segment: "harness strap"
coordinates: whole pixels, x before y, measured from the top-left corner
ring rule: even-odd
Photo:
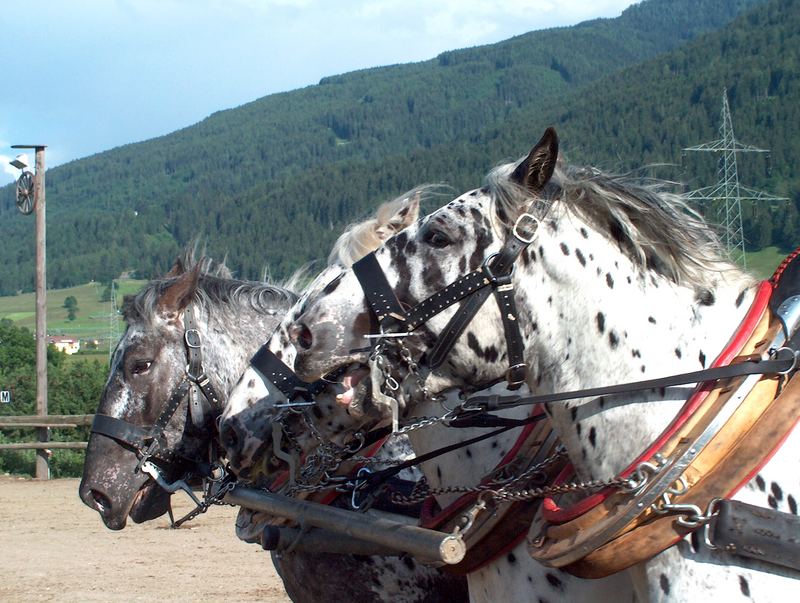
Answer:
[[[195,320],[191,304],[185,308],[183,319],[184,323],[184,339],[187,350],[188,360],[186,372],[190,380],[196,384],[204,394],[204,398],[199,397],[191,387],[189,405],[191,421],[197,427],[202,427],[206,424],[209,415],[212,410],[209,405],[221,405],[220,400],[204,371],[203,365],[200,333]]]
[[[430,369],[434,370],[442,364],[455,343],[491,294],[489,288],[482,288],[469,297],[452,316],[438,338],[427,357],[427,363]]]
[[[370,253],[353,264],[352,268],[361,285],[370,307],[376,316],[381,327],[390,326],[397,322],[403,322],[407,320],[404,311],[396,297],[393,289],[388,282],[380,265],[374,253]]]
[[[735,377],[757,374],[782,374],[796,367],[798,360],[797,355],[793,354],[785,358],[772,360],[747,359],[735,364],[675,375],[662,378],[580,390],[540,395],[511,396],[489,395],[477,395],[469,397],[462,406],[465,411],[481,410],[491,411],[507,409],[525,405],[532,405],[608,395],[626,393],[701,382],[708,382]],[[642,401],[632,401],[638,403]]]
[[[499,308],[504,328],[509,364],[507,378],[509,389],[516,389],[525,381],[524,344],[518,325],[518,316],[511,279],[514,263],[525,248],[529,245],[538,226],[538,221],[529,214],[523,214],[514,226],[512,232],[499,252],[488,257],[478,269],[460,277],[444,288],[434,293],[408,310],[404,312],[373,251],[357,262],[351,267],[361,286],[369,306],[379,323],[382,333],[397,326],[411,332],[445,309],[460,301],[465,300],[450,319],[427,356],[427,364],[432,371],[443,363],[453,346],[493,291]]]
[[[326,382],[321,380],[310,383],[302,380],[281,360],[268,347],[265,343],[250,360],[250,364],[260,375],[265,382],[270,382],[291,401],[300,396],[307,401],[312,401],[314,395],[322,391]]]
[[[152,431],[132,424],[120,419],[111,416],[100,414],[95,414],[91,428],[91,433],[97,433],[137,448],[144,448],[153,437]]]
[[[185,377],[173,393],[164,409],[150,429],[143,428],[121,419],[101,414],[96,414],[92,425],[91,432],[100,434],[133,447],[139,452],[148,447],[147,456],[158,458],[167,461],[174,457],[174,452],[159,452],[164,429],[189,391],[191,385],[188,379]]]

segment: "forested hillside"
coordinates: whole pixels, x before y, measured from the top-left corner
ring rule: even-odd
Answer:
[[[446,182],[458,188],[475,185],[494,162],[523,154],[546,124],[557,123],[569,156],[614,167],[674,159],[677,148],[715,137],[722,85],[730,86],[739,131],[751,143],[772,147],[776,174],[787,192],[797,190],[788,170],[795,153],[791,133],[798,126],[786,105],[795,93],[797,1],[777,0],[748,14],[726,29],[710,34],[762,0],[647,0],[626,10],[620,17],[523,35],[491,46],[447,52],[430,61],[361,71],[323,79],[318,85],[257,100],[236,109],[217,113],[198,124],[163,137],[98,154],[48,171],[48,285],[59,288],[93,279],[103,281],[131,269],[144,278],[166,270],[180,247],[199,234],[206,239],[211,256],[223,258],[241,277],[259,277],[267,264],[274,276],[283,276],[309,259],[322,257],[341,228],[376,203],[422,182]],[[13,187],[0,189],[0,295],[33,288],[33,219],[19,216],[13,206]],[[775,106],[758,108],[751,117],[738,112],[765,97]],[[758,137],[743,122],[758,118]]]

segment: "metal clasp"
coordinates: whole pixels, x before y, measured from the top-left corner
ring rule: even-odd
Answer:
[[[640,463],[627,479],[621,489],[627,493],[638,494],[649,482],[652,476],[657,475],[666,464],[666,460],[662,455],[657,453],[652,458],[653,462],[647,461]]]
[[[528,213],[523,213],[516,220],[512,230],[513,235],[520,241],[526,244],[532,243],[539,226],[539,219]],[[530,233],[526,238],[520,231],[522,230],[526,230]],[[527,220],[530,226],[522,224]]]

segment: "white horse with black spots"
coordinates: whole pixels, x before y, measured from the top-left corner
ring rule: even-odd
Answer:
[[[527,384],[533,394],[550,394],[660,377],[709,367],[725,346],[756,296],[757,282],[728,261],[711,228],[679,198],[653,185],[645,186],[593,170],[557,166],[557,138],[551,129],[521,162],[502,166],[489,173],[485,187],[468,192],[386,241],[373,255],[402,307],[409,309],[470,271],[475,271],[503,247],[520,215],[531,212],[540,224],[516,264],[511,280],[527,370]],[[299,303],[272,337],[269,348],[292,359],[296,374],[309,382],[327,375],[340,375],[343,400],[357,400],[368,387],[369,352],[364,337],[373,333],[373,314],[354,271],[344,270]],[[546,403],[546,409],[580,480],[605,480],[618,475],[663,433],[692,391],[685,386],[656,389],[645,393],[584,398],[568,403]],[[689,537],[620,574],[641,601],[699,601],[703,599],[781,601],[797,588],[799,572],[700,546]],[[495,303],[485,303],[452,347],[445,361],[427,373],[423,388],[431,394],[454,388],[471,391],[502,379],[508,368],[504,321]],[[734,495],[735,499],[797,515],[800,434],[795,429],[753,479]],[[470,576],[471,596],[477,600],[521,600],[533,596],[557,598],[521,580],[511,586],[500,579]],[[413,359],[422,360],[456,311],[452,306],[429,318],[402,345]],[[393,356],[398,381],[409,375],[408,354]],[[506,565],[530,563],[523,546]],[[239,399],[249,397],[242,380],[233,393]],[[339,426],[350,433],[362,426],[352,423]],[[503,573],[507,568],[499,563],[492,571]],[[410,408],[417,402],[414,397],[405,399]],[[798,417],[787,416],[787,429]]]

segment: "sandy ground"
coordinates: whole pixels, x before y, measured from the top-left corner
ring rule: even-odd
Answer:
[[[0,476],[0,602],[48,601],[71,602],[153,602],[212,601],[286,603],[288,598],[267,554],[256,545],[248,545],[238,540],[234,533],[235,507],[216,506],[178,530],[169,529],[166,517],[138,525],[130,522],[124,530],[117,532],[106,529],[97,513],[82,504],[77,494],[79,479],[40,481]],[[177,495],[173,496],[176,518],[191,509],[188,497]]]

